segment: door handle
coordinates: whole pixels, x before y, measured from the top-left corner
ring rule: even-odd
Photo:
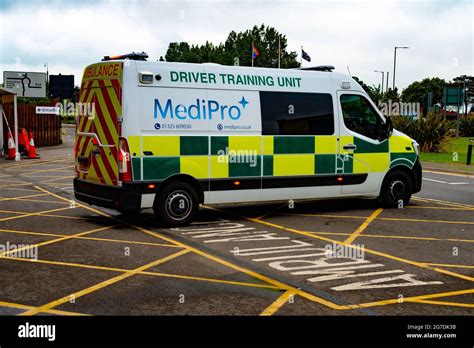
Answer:
[[[97,148],[93,150],[92,149],[92,153],[95,155],[100,155],[101,153],[99,149]]]
[[[356,150],[357,148],[357,146],[353,144],[348,144],[346,145],[345,146],[344,144],[343,149],[348,150]]]

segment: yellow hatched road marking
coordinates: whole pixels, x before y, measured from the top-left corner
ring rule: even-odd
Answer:
[[[63,236],[59,238],[47,241],[32,245],[28,245],[21,248],[17,248],[12,250],[6,251],[0,254],[0,257],[4,257],[12,253],[16,253],[22,251],[31,249],[60,242],[89,234],[107,229],[112,228],[119,226],[119,224],[116,225],[106,226],[99,228],[79,233],[76,234]]]
[[[19,183],[4,185],[0,185],[0,188],[6,188],[10,189],[10,187],[15,186],[31,186],[34,184],[32,183],[23,183],[19,182]],[[11,182],[11,180],[6,181],[9,182]]]
[[[59,315],[76,316],[89,316],[89,314],[85,314],[76,312],[65,311],[61,310],[56,310],[52,309],[50,310],[45,310],[44,312],[46,313]],[[12,308],[15,308],[29,310],[36,308],[34,306],[24,305],[16,303],[0,301],[0,306]]]
[[[345,241],[344,243],[347,244],[351,244],[368,226],[383,210],[382,208],[379,208],[371,214],[363,223],[363,224],[358,227]]]
[[[458,224],[474,224],[474,221],[460,221],[440,220],[422,219],[400,218],[376,217],[375,220],[394,221],[407,221],[412,222],[435,223]],[[367,219],[367,217],[356,216],[342,215],[318,214],[296,213],[285,213],[281,215],[295,216],[314,217],[336,218],[359,219]]]
[[[20,199],[36,197],[42,196],[46,196],[48,194],[43,193],[39,193],[37,194],[29,195],[25,196],[13,197],[4,198],[0,198],[0,202],[3,201],[15,200]]]
[[[288,302],[291,297],[295,295],[294,291],[288,290],[281,295],[271,304],[263,311],[260,314],[260,316],[270,316],[277,312],[284,304]]]
[[[474,304],[455,302],[436,301],[430,300],[411,300],[408,302],[420,303],[425,304],[442,305],[448,306],[461,307],[474,308]]]
[[[468,289],[464,290],[460,290],[448,292],[429,294],[414,296],[403,298],[402,301],[407,302],[405,301],[424,300],[430,299],[432,298],[449,297],[461,295],[474,293],[474,289]],[[370,302],[366,303],[359,304],[354,306],[354,308],[358,308],[356,306],[366,308],[384,305],[391,304],[399,304],[401,300],[399,297],[395,299],[391,299],[387,300]],[[353,305],[349,306],[352,307]]]
[[[435,266],[442,267],[463,268],[474,269],[474,265],[467,265],[451,264],[447,264],[429,263],[424,263],[431,266]]]
[[[186,249],[180,251],[176,253],[152,262],[132,270],[130,270],[122,274],[107,280],[84,289],[80,291],[64,297],[41,306],[30,310],[20,314],[22,316],[30,315],[34,315],[45,310],[49,310],[57,306],[70,301],[71,297],[72,298],[76,299],[118,282],[125,279],[130,277],[140,272],[173,259],[190,252],[191,251]]]
[[[446,238],[424,237],[410,236],[384,235],[363,234],[358,237],[363,238],[367,237],[369,238],[373,238],[404,239],[416,240],[439,241],[443,241],[460,242],[473,243],[474,240],[457,239],[451,238]],[[349,233],[327,232],[317,232],[319,231],[313,232],[309,231],[307,232],[316,234],[325,235],[334,235],[347,236],[352,235]]]
[[[50,165],[48,164],[53,163],[65,161],[70,161],[70,159],[67,159],[63,158],[59,159],[51,158],[52,159],[47,159],[40,161],[35,161],[34,163],[22,164],[24,163],[17,164],[13,164],[9,167],[4,169],[7,170],[13,170],[18,168],[21,169],[26,167],[35,166]]]
[[[340,241],[324,237],[317,235],[312,232],[304,231],[292,228],[284,227],[284,226],[262,220],[255,219],[223,211],[217,208],[205,206],[205,208],[218,211],[222,213],[239,217],[239,218],[254,222],[286,231],[306,236],[328,242],[353,248],[357,248],[358,247]],[[366,248],[364,248],[364,252],[376,255],[404,263],[427,269],[448,275],[458,278],[470,281],[474,281],[474,278],[442,269],[432,267],[425,264],[413,261],[392,255],[380,252]]]
[[[427,198],[414,196],[414,197],[411,198],[416,201],[426,202],[431,203],[435,203],[446,206],[457,207],[471,208],[474,209],[474,205],[467,204],[461,203],[450,202],[442,200],[434,199]]]
[[[30,191],[37,192],[37,190],[33,189],[18,188],[12,187],[4,187],[0,185],[0,187],[2,190],[15,191]],[[31,185],[30,183],[29,185]]]
[[[271,285],[227,280],[217,279],[213,278],[199,277],[176,274],[146,271],[140,271],[135,274],[155,276],[166,278],[172,278],[208,282],[242,286],[279,290],[279,288]],[[52,265],[89,269],[123,273],[129,272],[132,270],[127,269],[112,267],[93,265],[47,260],[39,260],[10,257],[4,257],[0,259],[12,261],[19,261]]]
[[[54,171],[66,171],[66,168],[72,168],[75,166],[71,164],[70,164],[66,166],[62,166],[58,168],[46,169],[35,170],[29,171],[24,172],[26,173],[21,173],[22,176],[27,176],[24,174],[40,173]]]
[[[47,183],[63,179],[71,179],[76,177],[74,176],[59,176],[61,177],[56,177],[52,179],[42,180],[41,179],[41,183]]]
[[[121,243],[132,244],[143,245],[156,246],[165,247],[178,248],[179,246],[168,244],[159,243],[145,242],[125,240],[107,238],[93,237],[89,237],[80,236],[76,237],[72,237],[71,239],[78,239],[89,240],[109,242]],[[64,237],[65,235],[50,233],[39,232],[27,231],[23,231],[7,229],[0,229],[0,233],[24,234],[29,235],[43,236],[60,237]]]
[[[100,215],[108,217],[125,225],[129,226],[145,233],[187,249],[197,254],[215,262],[251,276],[267,283],[271,284],[280,289],[285,290],[292,290],[297,294],[311,301],[319,303],[331,308],[340,310],[349,308],[346,306],[338,305],[329,301],[309,293],[263,275],[258,273],[241,267],[225,260],[217,257],[185,244],[172,239],[164,235],[146,229],[139,226],[124,222],[119,219],[104,212],[79,203],[77,205]],[[39,190],[47,193],[60,199],[68,201],[67,199],[38,186],[34,186]]]
[[[44,213],[54,212],[69,209],[73,209],[75,208],[66,207],[62,207],[64,208],[59,208],[43,211],[38,212],[26,213],[22,215],[12,216],[10,217],[0,218],[0,221],[13,220],[13,219],[29,217],[30,216],[40,215]]]

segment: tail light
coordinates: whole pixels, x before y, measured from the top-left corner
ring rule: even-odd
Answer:
[[[118,156],[119,172],[119,180],[123,182],[132,182],[132,173],[131,162],[128,144],[125,138],[120,137],[119,140]]]

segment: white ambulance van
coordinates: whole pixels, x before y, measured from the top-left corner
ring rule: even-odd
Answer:
[[[75,151],[76,177],[74,181],[75,197],[82,202],[115,209],[124,213],[135,213],[145,208],[152,208],[163,225],[176,226],[187,224],[196,216],[200,204],[207,204],[352,197],[356,196],[378,198],[384,206],[393,207],[408,203],[412,194],[420,191],[422,173],[419,158],[419,146],[413,139],[393,129],[390,119],[384,117],[357,82],[347,75],[333,72],[331,66],[297,69],[275,69],[146,61],[144,53],[108,58],[85,68],[80,90],[80,102],[84,106],[77,119],[77,133]]]

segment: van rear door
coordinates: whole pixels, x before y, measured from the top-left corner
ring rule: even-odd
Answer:
[[[88,66],[84,71],[80,92],[76,128],[76,147],[75,152],[77,177],[82,180],[116,187],[119,183],[118,151],[120,119],[122,115],[122,78],[123,66],[122,62],[105,62]]]

